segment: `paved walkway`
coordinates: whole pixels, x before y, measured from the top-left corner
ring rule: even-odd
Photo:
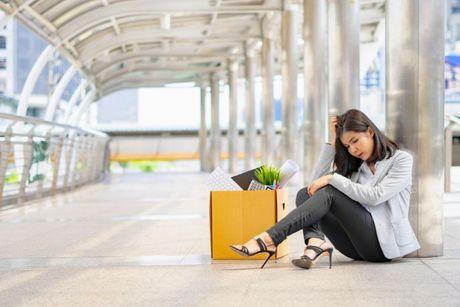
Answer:
[[[205,184],[207,175],[201,174],[147,174],[115,175],[111,180],[50,199],[46,199],[23,207],[0,211],[0,306],[244,306],[330,306],[335,304],[344,306],[460,306],[460,169],[456,169],[454,175],[454,193],[445,195],[445,256],[433,258],[409,258],[396,263],[370,263],[352,260],[335,251],[331,271],[325,256],[313,269],[304,270],[293,267],[289,260],[302,254],[301,231],[289,237],[290,256],[277,261],[270,261],[262,271],[258,269],[262,261],[211,261],[209,253],[208,194]],[[292,200],[298,187],[290,187]]]

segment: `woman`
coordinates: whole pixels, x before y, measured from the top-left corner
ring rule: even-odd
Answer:
[[[296,208],[270,228],[242,245],[231,245],[232,250],[244,256],[250,256],[263,252],[270,254],[261,269],[276,251],[276,247],[291,234],[303,229],[306,247],[302,258],[291,260],[294,265],[303,268],[310,268],[322,254],[329,254],[329,268],[334,247],[349,258],[373,262],[387,262],[401,257],[421,248],[408,220],[413,160],[411,154],[398,148],[397,144],[382,134],[372,121],[360,110],[352,109],[341,115],[331,119],[332,142],[323,144],[319,158],[314,168],[309,186],[300,190],[297,195]],[[329,172],[333,161],[335,167],[333,172]],[[325,241],[325,236],[332,242]]]

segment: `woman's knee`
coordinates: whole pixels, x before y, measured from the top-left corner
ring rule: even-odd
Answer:
[[[321,190],[325,193],[334,193],[338,190],[335,187],[329,184],[326,185],[319,190]]]
[[[298,207],[304,203],[310,196],[309,196],[307,191],[307,187],[301,189],[297,192],[296,201],[296,207]]]
[[[301,205],[311,197],[308,193],[308,187],[304,187],[297,192],[296,201],[296,207],[298,207]],[[336,190],[333,186],[329,185],[327,185],[315,192],[318,193],[323,193],[327,195],[332,195]]]
[[[329,185],[326,185],[316,191],[315,194],[317,194],[321,195],[325,197],[332,197],[334,194],[336,190],[334,187],[328,184]]]

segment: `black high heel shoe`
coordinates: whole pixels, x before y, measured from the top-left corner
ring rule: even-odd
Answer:
[[[260,238],[252,238],[255,239],[259,246],[260,250],[256,252],[252,253],[249,253],[249,251],[246,246],[243,245],[241,249],[236,248],[234,245],[230,245],[230,248],[237,253],[242,256],[246,257],[253,256],[260,253],[265,252],[269,254],[269,255],[263,264],[260,268],[262,269],[270,258],[276,253],[276,249],[275,251],[268,251],[267,246],[264,241]],[[271,244],[269,245],[273,245],[275,244]]]
[[[295,266],[307,269],[311,268],[318,258],[324,253],[328,253],[329,255],[329,263],[330,267],[329,267],[331,270],[331,264],[333,248],[332,247],[324,250],[322,248],[315,246],[310,245],[305,249],[310,249],[315,251],[316,252],[317,252],[316,256],[312,259],[305,255],[301,256],[301,258],[299,259],[294,259],[290,262]]]

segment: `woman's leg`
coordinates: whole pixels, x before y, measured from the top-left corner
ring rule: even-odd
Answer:
[[[338,250],[347,257],[357,260],[363,260],[356,251],[352,243],[343,229],[334,216],[328,212],[321,220],[309,226],[304,227],[303,230],[305,244],[308,245],[308,240],[311,238],[317,238],[325,241],[325,234],[323,231],[324,228],[328,238],[337,250]],[[307,188],[305,187],[298,191],[296,198],[296,207],[300,206],[310,198],[307,192]]]
[[[368,261],[378,261],[389,260],[384,258],[375,234],[375,229],[370,227],[373,223],[371,216],[364,207],[333,187],[328,185],[318,191],[301,205],[292,211],[285,217],[266,231],[277,246],[291,234],[320,221],[329,211],[333,215],[345,231],[360,257]],[[333,243],[334,233],[324,232]],[[320,227],[324,231],[322,222],[320,222]],[[325,223],[326,228],[329,223]]]
[[[320,239],[325,240],[325,238],[324,234],[321,230],[319,223],[320,222],[317,222],[303,228],[303,233],[305,242],[308,246],[308,242],[309,238],[316,238]],[[305,187],[298,191],[296,198],[296,207],[300,206],[307,201],[310,197],[307,192],[307,188]]]
[[[356,260],[363,260],[356,250],[352,242],[345,231],[342,226],[332,214],[329,212],[318,222],[326,235],[326,236],[337,250],[347,257]]]
[[[374,262],[387,262],[392,260],[385,257],[381,249],[377,236],[373,219],[371,215],[360,203],[353,200],[340,191],[332,187],[333,197],[337,203],[343,205],[331,206],[330,210],[326,215],[319,223],[322,230],[332,243],[341,253],[350,258],[357,260],[362,260]]]

